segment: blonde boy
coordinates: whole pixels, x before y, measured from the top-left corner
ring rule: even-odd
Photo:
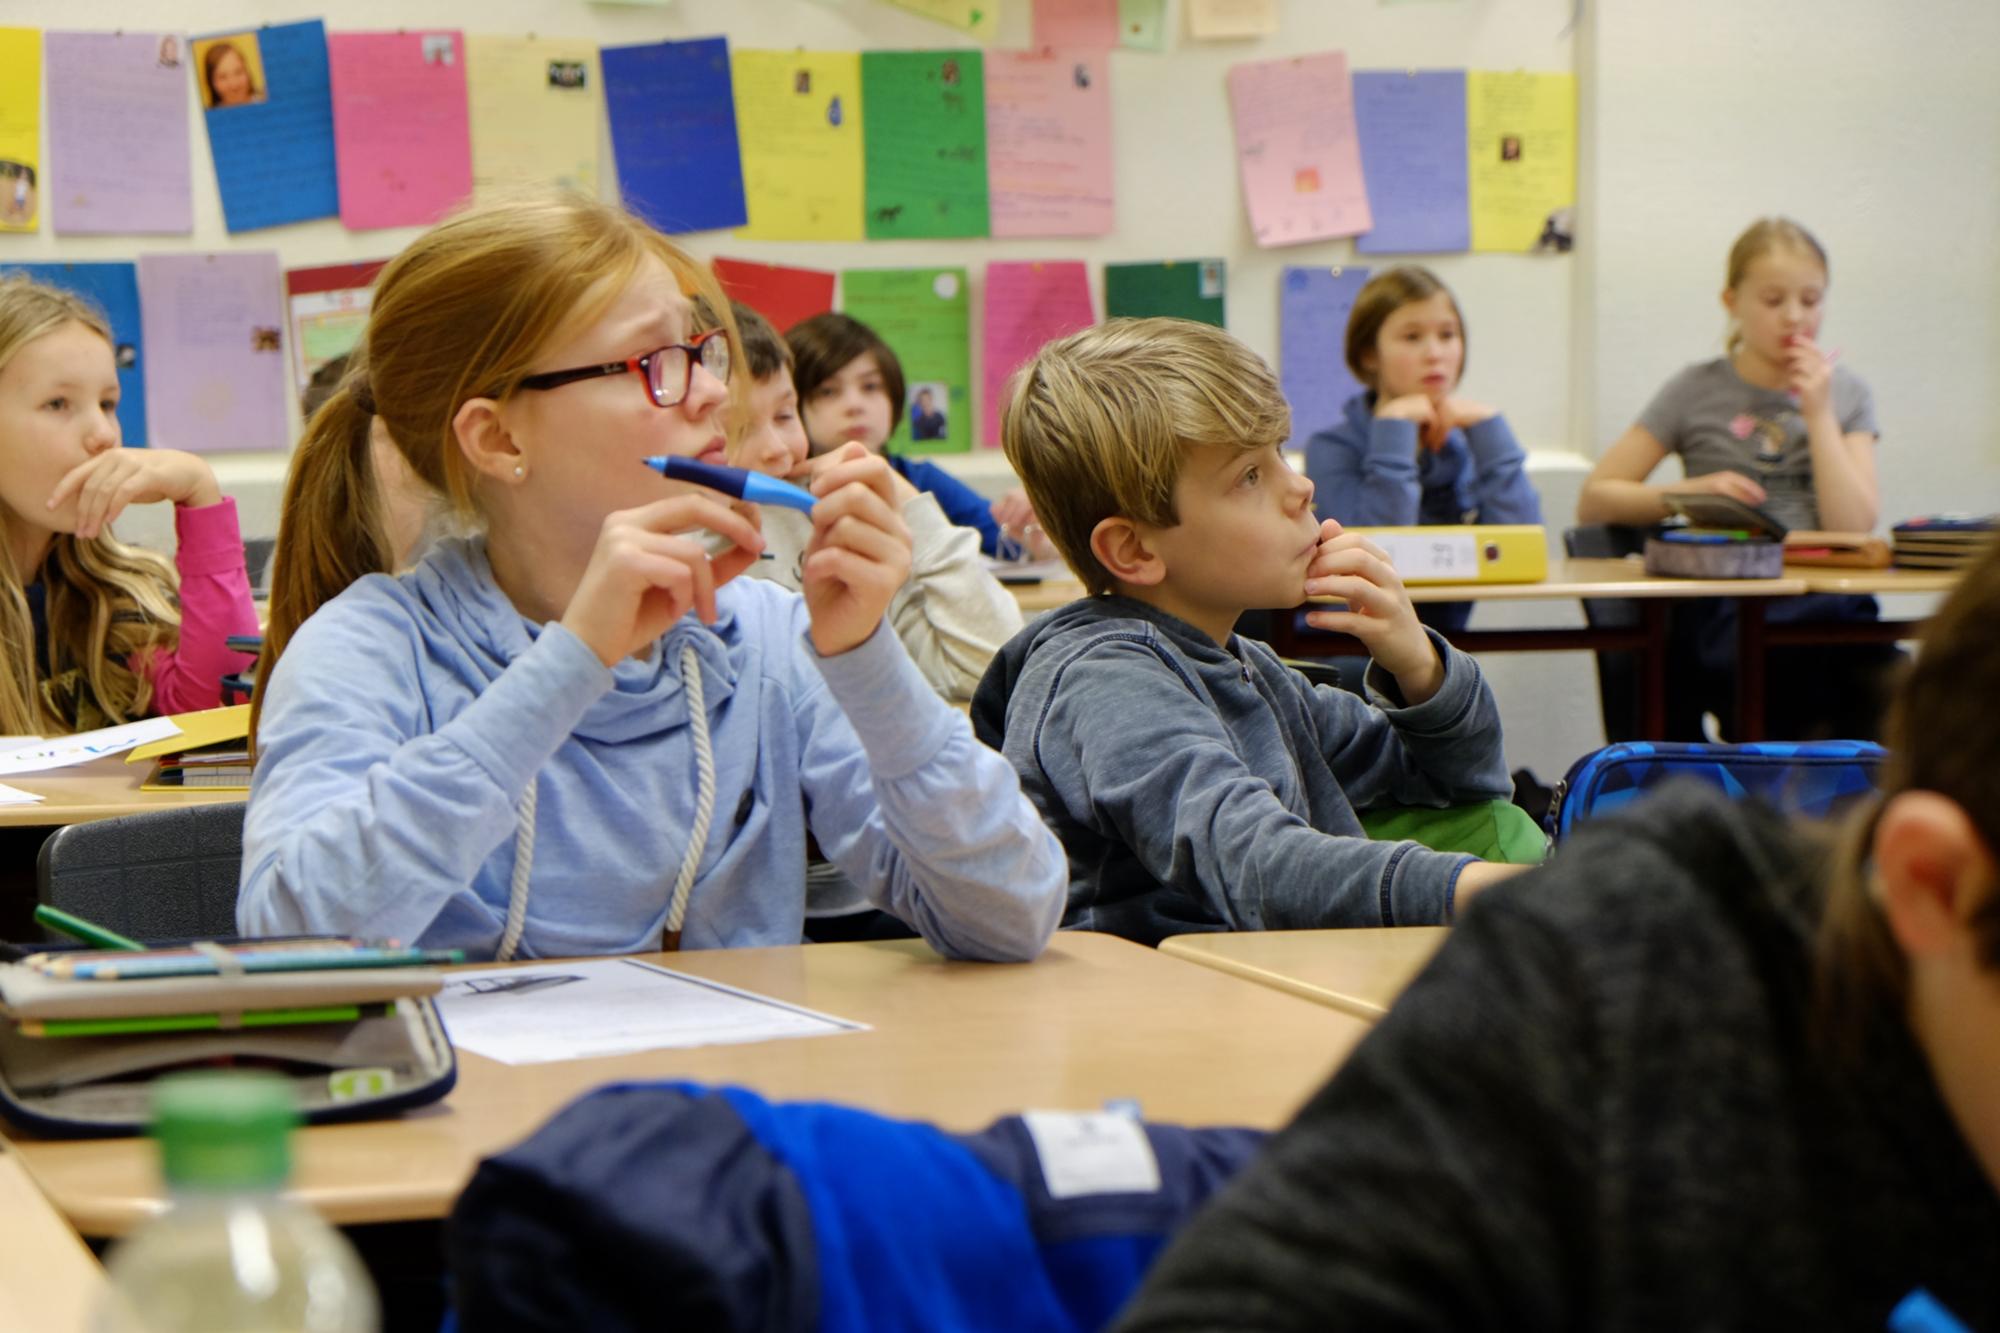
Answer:
[[[1448,923],[1457,898],[1515,869],[1405,843],[1367,841],[1355,809],[1504,799],[1510,793],[1496,705],[1475,663],[1422,626],[1383,551],[1312,514],[1312,485],[1282,459],[1290,413],[1269,367],[1226,333],[1192,321],[1118,320],[1047,345],[1016,379],[1003,417],[1004,448],[1049,536],[1093,595],[1038,620],[1004,648],[974,697],[975,731],[1006,754],[1071,858],[1067,927],[1104,930],[1149,943],[1185,931]],[[1314,625],[1353,634],[1371,650],[1367,698],[1308,682],[1232,627],[1246,609],[1291,608],[1320,593],[1344,597],[1348,609],[1312,613]]]
[[[949,700],[966,701],[998,648],[1023,625],[1017,602],[983,566],[977,531],[950,523],[934,498],[896,475],[894,483],[913,546],[911,576],[890,604],[889,620],[931,686]],[[732,304],[750,380],[732,430],[729,459],[735,465],[786,478],[797,477],[837,457],[842,459],[867,453],[861,445],[844,446],[821,461],[809,462],[807,441],[792,380],[792,353],[787,343],[763,317],[749,307]],[[762,513],[766,550],[774,558],[758,562],[749,572],[799,590],[812,527],[805,515],[768,508]]]

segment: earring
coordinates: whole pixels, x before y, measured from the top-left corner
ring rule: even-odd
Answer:
[[[517,463],[513,468],[513,476],[518,480],[525,478],[525,466]]]

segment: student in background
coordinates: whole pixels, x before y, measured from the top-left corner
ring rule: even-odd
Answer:
[[[843,314],[827,312],[803,321],[786,334],[794,359],[793,377],[812,454],[817,457],[852,441],[879,454],[904,412],[905,381],[901,365],[893,350],[870,327]],[[953,522],[978,531],[981,549],[988,557],[1007,558],[1024,552],[1036,559],[1048,554],[1023,492],[1016,490],[991,503],[939,466],[919,459],[891,454],[891,467],[917,489],[936,495],[941,508]]]
[[[1067,926],[1116,933],[1148,944],[1187,931],[1448,923],[1457,899],[1515,869],[1401,842],[1367,840],[1357,808],[1506,800],[1510,792],[1497,709],[1476,663],[1419,624],[1401,583],[1380,548],[1312,515],[1313,486],[1282,459],[1290,418],[1275,376],[1255,354],[1220,330],[1181,319],[1123,319],[1047,344],[1017,378],[1003,419],[1003,446],[1055,542],[1092,595],[1035,621],[1000,653],[973,702],[980,737],[1004,751],[1071,858]],[[1231,632],[1244,610],[1295,606],[1321,592],[1344,596],[1349,609],[1311,613],[1313,625],[1353,634],[1370,647],[1369,698],[1308,682],[1266,647]]]
[[[1169,1249],[1118,1327],[1128,1333],[1204,1328],[1885,1330],[1895,1303],[1922,1286],[1972,1328],[2000,1328],[2000,911],[2000,711],[2000,552],[1973,569],[1928,628],[1914,669],[1895,692],[1882,792],[1841,831],[1789,825],[1767,808],[1691,787],[1586,826],[1535,878],[1482,895],[1435,960],[1293,1125]]]
[[[1817,240],[1795,221],[1767,217],[1749,227],[1731,247],[1721,300],[1730,320],[1725,355],[1687,367],[1667,383],[1596,465],[1579,496],[1579,523],[1650,526],[1668,517],[1667,495],[1718,495],[1760,508],[1788,528],[1866,532],[1876,525],[1880,504],[1876,457],[1878,431],[1870,391],[1858,375],[1818,345],[1830,272],[1827,255]],[[1873,738],[1878,732],[1883,679],[1900,655],[1893,646],[1865,644],[1772,650],[1769,665],[1768,733],[1774,739]],[[1701,711],[1729,716],[1737,633],[1733,601],[1675,607],[1668,739],[1699,740]],[[1880,612],[1874,597],[1818,595],[1774,600],[1765,613],[1775,623],[1797,620],[1875,620]],[[1670,452],[1680,456],[1686,479],[1658,485],[1646,480]]]
[[[416,562],[433,528],[443,529],[447,518],[439,499],[413,473],[378,417],[371,427],[371,451],[370,466],[378,486],[379,514],[388,548],[393,553],[393,569],[404,569]],[[303,415],[309,423],[349,373],[362,374],[350,354],[342,354],[323,363],[311,378],[302,400]]]
[[[947,520],[934,493],[921,492],[893,471],[892,486],[913,546],[910,577],[889,604],[889,620],[927,680],[948,700],[968,701],[993,655],[1023,625],[1018,603],[982,564],[977,533]],[[730,462],[778,477],[807,474],[868,455],[861,443],[849,442],[811,461],[791,379],[792,354],[787,343],[759,313],[737,302],[732,308],[749,376],[741,427],[733,433]],[[798,591],[803,587],[802,565],[812,533],[811,519],[795,511],[772,509],[763,514],[763,536],[772,559],[760,561],[746,572]]]
[[[1314,485],[1318,512],[1349,526],[1387,526],[1542,523],[1540,500],[1525,471],[1525,454],[1499,411],[1456,395],[1465,364],[1467,338],[1462,317],[1451,291],[1426,268],[1400,265],[1376,275],[1358,292],[1346,332],[1345,355],[1349,368],[1366,389],[1347,400],[1339,422],[1312,435],[1306,447],[1306,470]],[[1422,622],[1448,632],[1464,629],[1472,611],[1469,603],[1437,603],[1418,608]]]
[[[119,384],[110,328],[100,313],[71,294],[18,278],[0,280],[0,591],[0,734],[47,734],[96,729],[146,716],[220,707],[222,677],[248,668],[249,657],[225,649],[228,636],[258,633],[234,501],[221,493],[210,466],[197,455],[169,449],[123,449],[117,416]],[[109,526],[128,504],[174,503],[177,544],[174,560],[117,541]]]
[[[1017,960],[1037,954],[1061,914],[1061,857],[1003,760],[979,747],[963,718],[928,687],[882,619],[911,559],[886,463],[862,457],[820,471],[802,598],[768,582],[736,579],[763,548],[753,509],[657,476],[643,462],[656,454],[724,461],[729,331],[698,326],[690,297],[724,308],[707,272],[632,215],[576,195],[537,189],[474,206],[415,240],[378,278],[362,354],[366,375],[350,374],[312,421],[287,480],[237,918],[247,934],[314,932],[392,937],[491,956],[566,956],[799,941],[807,834],[868,896],[951,956]],[[371,424],[378,416],[419,480],[485,525],[483,537],[441,540],[400,577],[372,522]],[[731,544],[711,557],[698,529]]]

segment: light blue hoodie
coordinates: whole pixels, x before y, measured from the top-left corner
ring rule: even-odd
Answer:
[[[887,627],[843,655],[823,659],[808,644],[802,599],[768,582],[739,578],[719,591],[716,626],[683,617],[648,655],[608,669],[565,627],[526,621],[496,586],[480,542],[444,541],[403,577],[367,576],[331,601],[301,627],[268,682],[246,827],[238,922],[246,933],[323,932],[391,937],[491,957],[501,938],[514,866],[519,804],[534,778],[538,795],[523,957],[656,950],[695,809],[696,773],[681,662],[684,644],[699,654],[717,778],[714,814],[684,922],[684,947],[797,944],[802,936],[806,833],[881,908],[905,920],[948,956],[1029,960],[1043,947],[1063,911],[1067,862],[1004,759],[974,741],[966,719],[931,690]]]

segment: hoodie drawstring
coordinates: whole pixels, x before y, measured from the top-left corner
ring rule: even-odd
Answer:
[[[692,644],[684,644],[681,656],[683,680],[687,690],[697,773],[696,810],[687,846],[668,908],[662,940],[663,950],[678,950],[686,908],[710,830],[716,785],[711,741],[699,655]],[[533,777],[518,808],[517,833],[506,923],[496,957],[498,961],[509,961],[516,957],[524,931],[534,848],[539,779]]]

